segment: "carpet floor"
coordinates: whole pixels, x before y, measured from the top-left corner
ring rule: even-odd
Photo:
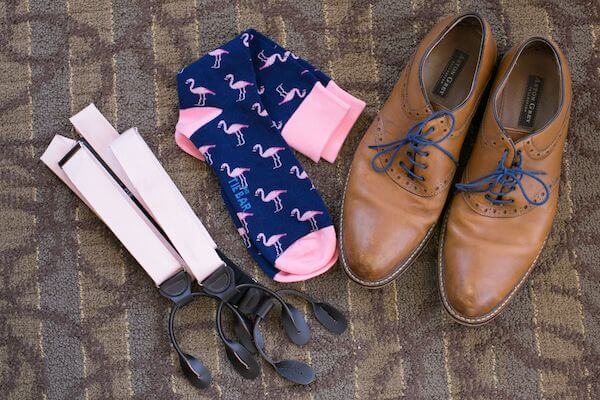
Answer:
[[[0,397],[10,399],[199,399],[390,399],[394,398],[451,399],[600,399],[600,162],[600,96],[600,2],[551,1],[309,0],[302,1],[114,0],[8,0],[0,2],[0,227]],[[222,249],[266,284],[273,287],[247,255],[219,196],[217,182],[206,166],[185,155],[176,146],[172,135],[177,116],[176,73],[181,67],[247,28],[253,26],[326,71],[343,87],[368,103],[335,164],[315,163],[299,156],[338,223],[343,186],[356,144],[388,94],[416,44],[440,16],[470,10],[479,11],[491,22],[501,53],[531,34],[551,37],[563,47],[572,67],[574,95],[571,126],[564,158],[559,211],[540,264],[504,314],[488,325],[473,329],[451,322],[441,307],[434,277],[437,240],[433,240],[409,272],[393,284],[379,291],[368,291],[350,282],[338,266],[325,275],[299,286],[337,305],[349,315],[350,328],[342,337],[332,337],[313,323],[313,340],[305,347],[289,346],[274,323],[267,343],[277,357],[301,358],[315,366],[318,381],[307,387],[291,386],[266,366],[258,379],[246,382],[234,373],[212,328],[214,304],[201,303],[188,307],[178,321],[184,347],[202,358],[214,374],[214,384],[204,392],[193,387],[181,376],[175,354],[168,344],[165,327],[168,302],[161,298],[149,279],[99,220],[40,163],[39,157],[54,134],[74,136],[67,118],[92,101],[120,131],[137,126]],[[478,124],[476,120],[468,141],[472,141]]]

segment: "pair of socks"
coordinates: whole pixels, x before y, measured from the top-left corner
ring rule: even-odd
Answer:
[[[248,250],[264,272],[276,281],[291,282],[304,280],[328,271],[337,259],[336,235],[325,205],[293,153],[293,148],[315,161],[323,159],[333,162],[354,123],[366,105],[340,88],[324,73],[254,30],[247,30],[229,42],[182,69],[177,77],[180,111],[175,136],[178,145],[190,155],[206,161],[218,176],[221,193],[232,219]]]

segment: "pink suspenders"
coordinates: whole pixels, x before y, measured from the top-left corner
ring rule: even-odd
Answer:
[[[92,103],[70,119],[76,130],[84,139],[76,141],[57,134],[40,159],[109,227],[158,287],[162,295],[173,301],[168,327],[170,341],[179,355],[180,364],[185,374],[194,385],[204,389],[211,383],[211,376],[207,368],[197,359],[181,350],[174,335],[174,320],[176,311],[197,297],[211,298],[219,302],[216,318],[217,331],[225,347],[226,353],[237,372],[247,379],[257,378],[261,369],[254,355],[259,355],[283,377],[299,384],[310,384],[314,379],[314,372],[307,364],[294,360],[273,361],[266,353],[259,324],[276,304],[281,305],[281,319],[284,330],[292,342],[301,345],[307,342],[310,336],[308,325],[299,311],[281,297],[293,295],[308,301],[317,320],[329,331],[340,335],[348,326],[343,315],[331,305],[316,301],[304,293],[289,289],[274,291],[260,285],[245,273],[219,250],[210,235],[136,129],[132,128],[119,134]],[[234,314],[235,339],[225,337],[221,323],[223,308]],[[197,280],[201,291],[192,290],[192,280]]]

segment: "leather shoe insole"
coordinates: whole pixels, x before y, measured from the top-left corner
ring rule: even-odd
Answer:
[[[560,101],[560,73],[556,57],[551,48],[543,42],[533,42],[523,50],[499,94],[497,99],[498,115],[501,123],[513,140],[518,140],[524,136],[545,126],[556,114]]]
[[[424,64],[423,71],[423,78],[429,99],[435,110],[443,109],[452,110],[462,104],[469,94],[471,89],[482,45],[482,27],[480,21],[474,17],[466,17],[451,29],[444,37],[431,51]]]

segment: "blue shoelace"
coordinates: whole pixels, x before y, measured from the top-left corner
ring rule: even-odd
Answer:
[[[493,204],[509,204],[514,203],[514,199],[506,199],[505,196],[513,191],[518,187],[528,203],[536,206],[545,204],[549,198],[549,186],[538,176],[547,174],[543,171],[531,170],[522,169],[522,159],[520,149],[516,153],[515,159],[511,164],[509,168],[505,166],[509,151],[505,150],[495,170],[489,174],[480,177],[468,183],[460,183],[456,184],[456,189],[460,191],[481,193],[487,191],[485,198]],[[522,177],[528,176],[537,182],[543,187],[544,191],[542,200],[537,202],[531,199],[527,193],[522,183]],[[499,190],[493,189],[499,185]]]
[[[427,157],[430,153],[423,148],[433,146],[442,152],[447,156],[457,165],[457,161],[451,153],[439,144],[445,140],[452,134],[455,124],[455,119],[452,113],[448,111],[443,110],[434,112],[424,119],[411,127],[404,138],[383,144],[369,146],[370,149],[374,149],[379,151],[371,158],[371,165],[374,170],[378,172],[382,172],[386,171],[392,167],[395,159],[404,146],[408,145],[410,149],[407,153],[408,159],[413,166],[410,167],[401,160],[398,164],[407,174],[410,177],[424,182],[424,177],[414,172],[415,168],[426,169],[428,164],[420,163],[415,160],[416,155]],[[448,116],[451,121],[451,124],[444,136],[436,140],[432,140],[428,138],[434,131],[434,126],[424,130],[425,125],[431,121],[444,116]],[[390,153],[390,157],[383,167],[379,167],[376,162],[378,158]]]

